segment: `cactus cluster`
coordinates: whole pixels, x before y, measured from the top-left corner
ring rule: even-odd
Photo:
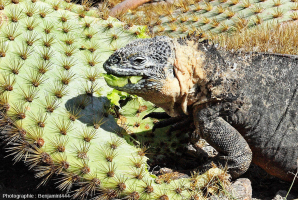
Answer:
[[[296,21],[298,18],[297,8],[298,10],[298,2],[295,0],[212,0],[208,1],[198,0],[177,0],[172,4],[153,4],[141,6],[137,10],[133,10],[127,14],[119,14],[117,18],[130,24],[140,24],[147,25],[150,30],[151,36],[160,35],[168,35],[172,37],[181,37],[193,32],[201,33],[202,37],[206,37],[210,34],[217,34],[240,30],[244,28],[257,26],[264,23],[275,21],[279,23],[286,21]]]
[[[148,156],[150,160],[151,165],[157,165],[163,166],[165,162],[167,166],[182,165],[177,162],[184,160],[181,156],[187,151],[187,145],[191,138],[193,129],[188,127],[184,129],[178,130],[170,130],[170,127],[158,128],[152,131],[153,126],[158,123],[157,119],[147,117],[145,116],[154,111],[155,112],[164,112],[161,108],[157,108],[151,102],[147,102],[140,98],[135,98],[129,101],[128,101],[126,105],[122,107],[119,111],[117,123],[119,126],[125,128],[131,138],[127,138],[127,141],[133,144],[136,142],[148,151]],[[176,158],[173,160],[166,160],[170,158]],[[186,166],[186,160],[184,164]]]
[[[52,0],[39,1],[33,0],[0,0],[0,7],[1,24],[0,33],[0,101],[2,138],[8,145],[7,150],[16,162],[23,160],[28,167],[36,172],[36,178],[42,178],[40,185],[43,185],[53,177],[58,175],[57,187],[61,190],[68,192],[72,190],[73,198],[113,199],[117,198],[136,199],[199,199],[204,196],[203,189],[208,185],[208,192],[215,193],[218,189],[218,179],[227,182],[227,176],[225,172],[215,167],[201,175],[195,174],[190,178],[172,180],[172,176],[162,179],[151,174],[147,165],[146,148],[133,138],[132,132],[144,133],[152,128],[154,120],[150,119],[145,120],[140,123],[142,117],[151,110],[159,110],[152,105],[137,99],[129,102],[119,110],[121,118],[130,130],[119,127],[114,119],[109,113],[110,104],[108,99],[114,99],[112,89],[107,86],[100,73],[104,72],[101,64],[117,49],[134,39],[146,37],[144,26],[127,26],[116,19],[107,16],[105,12],[90,7],[88,2],[78,5],[66,1]],[[161,140],[168,140],[165,135],[160,134]],[[172,148],[174,142],[179,143],[179,139],[171,142]]]

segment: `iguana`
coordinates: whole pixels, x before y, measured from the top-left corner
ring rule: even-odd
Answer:
[[[104,68],[108,74],[123,78],[136,76],[141,77],[137,82],[128,80],[124,86],[111,85],[116,89],[137,95],[161,107],[172,117],[189,115],[193,120],[197,133],[218,151],[220,156],[215,159],[222,164],[227,164],[230,174],[235,178],[246,172],[252,161],[270,174],[287,181],[292,181],[297,170],[298,154],[298,56],[266,53],[229,51],[207,42],[199,42],[193,38],[174,39],[164,36],[160,36],[150,39],[137,40],[114,52],[104,64]]]

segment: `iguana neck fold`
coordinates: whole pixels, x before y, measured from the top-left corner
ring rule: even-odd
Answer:
[[[205,82],[206,78],[206,74],[204,69],[205,59],[205,53],[201,51],[197,51],[197,44],[193,41],[186,41],[185,40],[186,44],[181,44],[177,41],[173,41],[176,55],[173,63],[174,67],[175,77],[178,79],[180,90],[179,98],[175,99],[181,104],[181,108],[184,114],[188,114],[187,107],[197,101],[198,95],[201,95],[199,91],[202,91],[202,88],[198,88]]]

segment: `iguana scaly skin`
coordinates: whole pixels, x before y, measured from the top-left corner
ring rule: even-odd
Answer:
[[[218,49],[207,43],[199,43],[194,40],[182,39],[171,39],[167,37],[157,37],[152,39],[138,40],[118,50],[105,62],[104,67],[108,74],[112,74],[116,76],[142,76],[143,78],[136,84],[129,83],[122,87],[116,87],[116,89],[140,96],[163,108],[171,116],[192,115],[196,128],[196,132],[215,148],[221,154],[216,158],[219,163],[228,165],[229,171],[234,178],[244,173],[250,165],[251,161],[260,166],[270,174],[291,182],[297,169],[298,149],[298,97],[297,93],[298,75],[298,56],[258,53],[252,53],[230,52],[223,49]]]

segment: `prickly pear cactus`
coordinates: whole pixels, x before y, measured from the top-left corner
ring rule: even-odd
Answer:
[[[146,5],[141,7],[137,10],[134,10],[127,14],[120,14],[119,18],[125,21],[129,24],[143,24],[148,26],[152,35],[168,35],[172,37],[177,37],[184,36],[195,31],[201,34],[202,37],[206,37],[210,34],[217,34],[226,32],[230,32],[263,24],[265,22],[276,22],[281,23],[287,21],[294,21],[298,19],[298,4],[296,0],[214,0],[210,1],[194,0],[177,0],[172,4],[168,4]]]
[[[193,129],[188,129],[176,131],[172,130],[168,127],[162,128],[158,128],[152,131],[153,125],[159,121],[153,118],[145,118],[146,115],[152,112],[165,112],[160,108],[156,108],[154,104],[147,102],[140,98],[136,98],[131,100],[124,106],[120,109],[118,118],[117,123],[120,127],[126,128],[126,129],[130,137],[126,139],[132,143],[136,141],[143,145],[149,152],[147,156],[150,158],[150,163],[155,163],[152,165],[162,165],[162,163],[166,163],[170,166],[171,164],[174,165],[175,161],[171,160],[168,164],[167,162],[167,157],[177,158],[183,155],[183,152],[187,152],[187,145],[191,136]]]
[[[54,176],[59,175],[58,188],[67,192],[71,190],[74,198],[112,199],[125,197],[129,199],[200,199],[203,194],[202,189],[208,184],[212,191],[216,191],[218,179],[213,177],[219,177],[225,181],[227,176],[224,171],[214,167],[202,175],[193,175],[192,178],[173,180],[169,178],[164,181],[149,173],[145,148],[133,145],[132,139],[125,129],[118,126],[114,118],[108,114],[110,103],[107,97],[112,94],[110,89],[100,75],[103,71],[101,63],[114,51],[134,39],[145,37],[144,27],[134,26],[124,29],[123,24],[114,18],[101,19],[102,14],[86,6],[81,6],[62,1],[10,0],[12,1],[1,1],[0,58],[0,100],[2,135],[4,140],[8,145],[8,151],[15,161],[24,161],[30,169],[36,170],[36,178],[42,178],[41,186]],[[151,129],[153,120],[147,119],[139,125],[129,122],[129,116],[134,112],[139,112],[141,121],[142,111],[147,107],[155,108],[151,105],[147,104],[135,106],[133,101],[122,108],[121,113],[132,126],[133,132],[140,132]]]

